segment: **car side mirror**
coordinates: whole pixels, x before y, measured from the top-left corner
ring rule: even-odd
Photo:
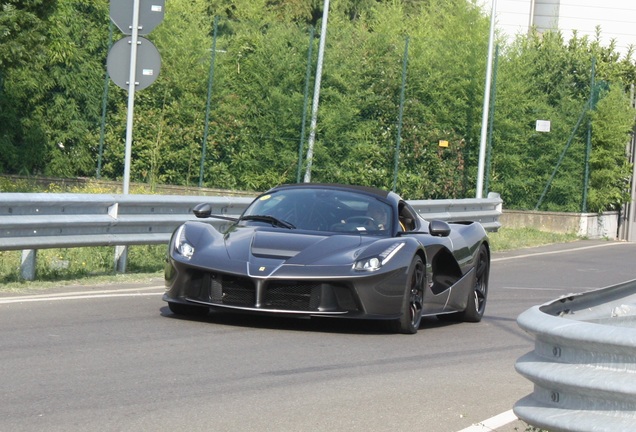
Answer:
[[[211,205],[206,203],[200,203],[202,204],[197,204],[193,209],[193,214],[198,218],[207,218],[211,216],[212,210]]]
[[[451,228],[450,228],[449,224],[443,221],[439,220],[432,220],[429,224],[429,233],[433,236],[446,237],[450,235]]]

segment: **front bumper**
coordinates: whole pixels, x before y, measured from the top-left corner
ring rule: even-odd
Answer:
[[[313,278],[305,276],[301,278],[255,278],[244,275],[234,275],[206,269],[199,269],[183,266],[178,262],[171,261],[166,268],[166,282],[167,290],[163,301],[204,305],[212,308],[263,314],[303,316],[338,316],[355,318],[392,319],[400,316],[405,284],[406,269],[398,269],[388,273],[371,274],[350,278]]]

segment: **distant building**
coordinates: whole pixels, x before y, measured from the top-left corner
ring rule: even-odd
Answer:
[[[510,37],[523,33],[527,33],[530,27],[534,26],[540,31],[560,29],[566,41],[570,39],[575,30],[579,36],[587,35],[592,39],[596,37],[596,28],[600,26],[601,38],[601,44],[605,46],[609,45],[611,40],[615,40],[616,50],[624,55],[630,45],[636,46],[636,2],[632,0],[605,0],[601,2],[597,0],[497,0],[496,16],[497,20],[497,31]],[[492,0],[479,0],[488,15],[492,6]]]

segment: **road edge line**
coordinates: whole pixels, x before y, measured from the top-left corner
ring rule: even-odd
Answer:
[[[478,423],[472,425],[466,428],[457,432],[490,432],[494,431],[498,428],[518,420],[512,409],[511,410],[501,413],[488,419]]]

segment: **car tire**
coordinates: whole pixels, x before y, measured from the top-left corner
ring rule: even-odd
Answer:
[[[168,304],[169,308],[174,314],[187,316],[191,316],[202,317],[208,315],[209,311],[209,308],[201,306],[190,305],[181,303],[169,302]]]
[[[489,254],[486,246],[482,244],[480,247],[475,270],[475,277],[473,289],[468,298],[467,307],[461,315],[462,320],[466,322],[480,322],[484,314],[487,300],[490,263]]]
[[[477,263],[475,269],[475,277],[473,287],[468,296],[466,308],[464,311],[437,315],[438,320],[446,322],[480,322],[484,314],[488,291],[488,283],[490,264],[489,254],[486,246],[481,244],[477,258]]]
[[[421,322],[423,311],[423,300],[425,281],[425,266],[420,256],[416,255],[413,259],[409,268],[401,312],[401,317],[393,322],[393,330],[399,333],[406,334],[413,334],[417,333]]]

